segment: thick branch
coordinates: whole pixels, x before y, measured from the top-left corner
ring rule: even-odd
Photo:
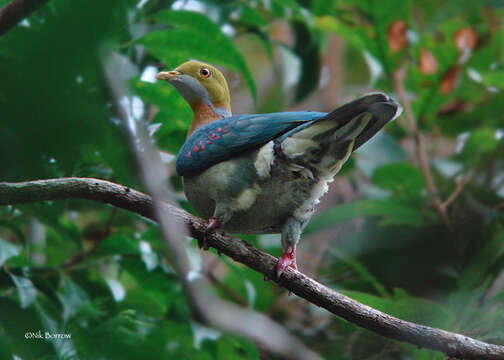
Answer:
[[[386,337],[443,352],[449,356],[462,359],[504,359],[504,346],[490,344],[462,335],[398,319],[356,301],[329,288],[298,272],[289,268],[282,276],[278,283],[295,294],[353,323]],[[70,198],[80,198],[94,200],[113,205],[133,212],[154,220],[152,202],[150,196],[124,186],[103,180],[88,178],[61,178],[17,183],[0,183],[0,205],[4,205]],[[215,232],[207,235],[208,244],[237,261],[263,274],[271,279],[275,279],[275,267],[277,259],[241,240]],[[165,210],[177,220],[186,223],[193,237],[202,238],[206,233],[204,221],[168,204],[164,204]]]
[[[47,2],[49,0],[14,0],[0,9],[0,37],[4,34],[17,24],[23,19],[29,15],[34,11]]]

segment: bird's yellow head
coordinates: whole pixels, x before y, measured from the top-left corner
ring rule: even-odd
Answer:
[[[222,73],[214,66],[197,61],[189,61],[180,65],[172,71],[163,71],[158,73],[156,77],[159,80],[165,80],[175,87],[192,108],[195,114],[200,111],[202,107],[209,106],[220,117],[231,115],[230,100],[230,94],[226,80]]]

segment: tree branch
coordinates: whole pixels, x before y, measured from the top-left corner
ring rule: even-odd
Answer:
[[[504,346],[490,344],[462,335],[406,321],[390,316],[339,293],[292,269],[288,268],[277,283],[295,294],[353,323],[386,337],[442,352],[451,357],[467,359],[504,359]],[[0,183],[0,205],[7,205],[70,198],[88,199],[110,204],[154,220],[153,204],[150,196],[124,186],[103,180],[88,178],[61,178],[15,183]],[[271,279],[275,279],[276,258],[256,248],[242,240],[215,232],[207,234],[205,221],[169,204],[163,203],[164,212],[187,225],[192,236],[200,240],[206,233],[208,244],[237,261],[261,273]]]
[[[49,0],[14,0],[0,9],[0,37],[4,34],[26,17],[30,15],[34,11],[40,7]]]

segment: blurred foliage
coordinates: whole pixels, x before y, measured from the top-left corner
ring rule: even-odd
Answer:
[[[320,249],[316,278],[355,299],[392,315],[497,343],[504,344],[504,101],[504,7],[501,1],[325,0],[215,1],[52,0],[0,39],[0,126],[1,182],[68,176],[98,177],[141,189],[120,120],[104,74],[103,57],[113,52],[130,65],[127,100],[135,121],[144,121],[160,149],[175,154],[184,141],[192,116],[190,109],[172,87],[152,81],[157,70],[194,58],[215,64],[241,75],[238,87],[232,84],[233,97],[251,98],[257,109],[284,110],[310,106],[310,99],[322,99],[326,81],[328,40],[335,36],[345,41],[341,56],[345,77],[342,86],[352,98],[372,88],[395,94],[394,73],[404,68],[406,95],[425,142],[440,198],[448,199],[461,179],[471,179],[448,207],[451,229],[445,226],[432,206],[433,195],[427,190],[425,177],[415,160],[414,142],[404,116],[387,126],[384,133],[363,147],[342,172],[355,193],[353,202],[329,204],[309,223],[300,246],[300,265]],[[193,321],[181,285],[164,256],[157,226],[138,216],[90,201],[64,200],[0,208],[0,357],[12,359],[136,359],[140,358],[215,359],[255,359],[272,357],[247,339],[205,327]],[[207,256],[199,266],[222,298],[264,313],[285,325],[323,357],[342,359],[443,359],[443,355],[377,336],[296,299],[289,298],[258,274],[223,257]],[[281,251],[277,236],[243,237],[275,255]],[[71,339],[36,339],[37,332],[71,334]],[[175,188],[180,191],[180,181],[174,179]],[[201,261],[196,250],[191,259]]]

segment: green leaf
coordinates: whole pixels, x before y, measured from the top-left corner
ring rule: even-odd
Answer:
[[[217,354],[216,358],[220,360],[231,360],[235,359],[258,360],[261,358],[257,349],[257,348],[252,341],[243,339],[233,335],[227,335],[229,336],[220,337],[217,341]]]
[[[139,254],[138,240],[134,238],[131,234],[112,234],[102,241],[97,251],[97,255],[102,255],[131,254]]]
[[[186,317],[188,309],[186,307],[185,298],[180,285],[174,276],[165,272],[159,267],[149,271],[141,259],[125,259],[121,261],[123,272],[121,276],[121,282],[126,287],[127,293],[125,301],[137,309],[159,315],[165,313],[170,309],[179,316]]]
[[[363,200],[353,203],[345,204],[337,206],[323,212],[311,220],[304,232],[306,234],[313,232],[318,231],[333,225],[338,222],[363,217],[372,217],[377,216],[382,218],[381,225],[398,225],[419,227],[425,224],[424,216],[418,207],[409,206],[393,200],[375,199],[377,200]]]
[[[130,84],[133,91],[145,100],[152,104],[162,108],[165,112],[178,116],[189,124],[192,119],[192,112],[189,106],[172,86],[166,86],[166,83],[158,82],[153,83],[142,81],[138,78],[131,81]]]
[[[221,260],[227,265],[229,270],[222,282],[222,286],[215,286],[221,295],[228,300],[235,301],[239,298],[243,301],[246,301],[248,306],[262,312],[267,311],[273,306],[274,300],[274,289],[269,282],[265,282],[263,276],[254,271],[249,268],[241,266],[237,266],[235,263],[231,262],[226,259]]]
[[[460,156],[468,160],[477,161],[481,161],[481,156],[486,156],[490,153],[496,150],[501,142],[496,135],[496,130],[491,128],[486,127],[484,128],[477,129],[471,132],[464,145],[462,152]]]
[[[2,239],[0,239],[0,266],[1,266],[10,258],[19,255],[22,246],[14,245]]]
[[[452,322],[455,318],[454,314],[447,308],[435,302],[428,300],[409,296],[404,290],[395,288],[393,298],[384,298],[366,293],[355,291],[343,291],[344,294],[360,302],[391,315],[406,320],[430,326],[443,328]]]
[[[154,137],[159,147],[164,150],[173,153],[177,153],[179,149],[185,141],[185,136],[192,120],[192,112],[189,106],[173,87],[169,86],[165,83],[159,82],[153,83],[145,82],[135,79],[130,83],[132,90],[144,100],[159,107],[160,111],[156,114],[152,122],[154,124],[159,123],[163,125],[155,132]]]
[[[504,228],[499,227],[496,233],[474,257],[469,265],[459,278],[459,285],[462,289],[469,290],[473,289],[475,287],[485,279],[485,275],[489,268],[495,264],[497,260],[502,259],[504,255]]]
[[[385,73],[390,80],[394,69],[398,64],[394,60],[404,52],[393,54],[390,49],[387,34],[388,27],[395,21],[399,19],[408,23],[410,22],[410,2],[401,0],[379,1],[358,1],[361,9],[366,12],[372,22],[373,27],[366,35],[366,50],[374,56],[382,65]]]
[[[240,9],[240,22],[247,25],[253,26],[258,28],[263,27],[268,25],[268,23],[261,13],[259,12],[255,9],[243,3]]]
[[[311,5],[312,13],[315,15],[329,14],[333,11],[336,6],[336,3],[332,0],[314,0]]]
[[[315,24],[318,29],[328,32],[335,33],[342,37],[350,44],[360,50],[364,50],[366,47],[365,34],[363,30],[359,26],[351,27],[345,24],[339,20],[334,17],[325,15],[315,18]]]
[[[67,321],[69,319],[74,315],[79,312],[82,307],[89,303],[89,298],[86,292],[79,286],[75,283],[66,275],[62,274],[61,277],[61,283],[56,295],[60,301],[62,305],[63,309],[63,321]]]
[[[489,86],[493,86],[498,88],[500,89],[504,89],[504,71],[493,71],[491,72],[487,72],[482,74],[482,81],[485,85]]]
[[[392,163],[381,166],[374,171],[372,177],[373,182],[378,186],[386,190],[389,190],[395,193],[401,194],[411,194],[416,195],[426,186],[422,174],[418,168],[408,163]]]
[[[56,307],[51,300],[43,296],[41,296],[35,301],[34,306],[40,319],[44,333],[47,332],[50,334],[67,334],[72,335],[63,325],[60,320],[59,314]],[[73,342],[72,338],[64,339],[53,338],[44,340],[51,343],[56,353],[55,358],[62,359],[75,359],[77,354]]]
[[[157,13],[154,17],[157,21],[175,26],[170,30],[162,30],[151,32],[136,41],[142,44],[155,56],[161,59],[168,67],[174,67],[185,61],[195,58],[221,65],[240,72],[244,77],[255,101],[256,95],[255,83],[245,60],[230,38],[222,32],[218,25],[213,22],[206,16],[197,12],[168,10]]]
[[[355,271],[356,274],[363,280],[371,285],[381,297],[387,298],[389,295],[385,287],[377,280],[375,276],[368,271],[365,266],[356,259],[352,257],[347,255],[335,248],[336,249],[331,249],[331,253],[339,260]]]
[[[121,128],[108,119],[115,114],[107,102],[111,103],[110,90],[104,80],[100,54],[114,46],[126,31],[128,1],[110,0],[102,3],[92,0],[84,2],[51,1],[55,9],[44,6],[29,19],[30,27],[18,26],[0,38],[0,71],[3,75],[0,85],[0,111],[2,115],[0,153],[10,155],[3,157],[0,178],[7,181],[73,176],[82,163],[82,149],[86,147],[100,153],[107,162],[109,174],[114,171],[115,181],[131,184],[135,174],[128,162],[131,158]],[[3,49],[8,49],[9,56],[3,56]]]
[[[15,285],[17,289],[21,306],[24,309],[31,305],[34,301],[37,296],[37,291],[32,282],[28,279],[24,277],[17,276],[10,274],[10,276]]]

